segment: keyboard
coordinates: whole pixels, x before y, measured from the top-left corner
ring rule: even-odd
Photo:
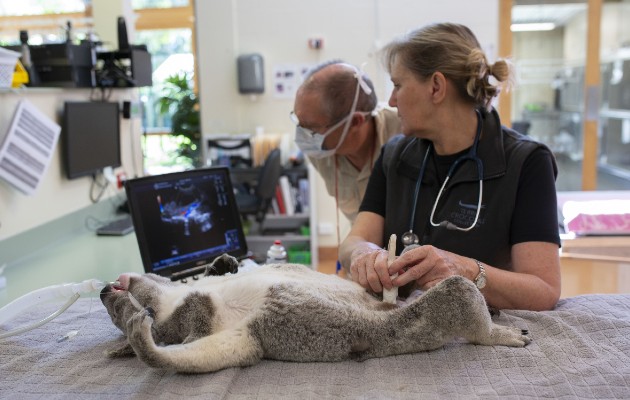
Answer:
[[[122,218],[111,221],[100,227],[96,231],[97,235],[117,236],[121,236],[125,235],[134,231],[133,221],[130,215],[129,215]]]

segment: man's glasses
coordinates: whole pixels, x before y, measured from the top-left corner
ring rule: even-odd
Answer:
[[[291,111],[289,116],[291,121],[295,124],[296,127],[301,129],[305,133],[310,134],[308,135],[313,136],[316,134],[325,135],[325,136],[331,133],[350,117],[353,113],[344,117],[340,120],[334,124],[322,127],[323,133],[318,132],[312,129],[303,127],[294,111]],[[371,116],[372,112],[367,112],[355,111],[366,117]],[[329,129],[325,128],[332,127]]]
[[[302,130],[302,131],[310,136],[314,136],[316,134],[322,134],[312,129],[304,127],[301,125],[299,120],[297,116],[294,111],[291,111],[289,116],[291,121],[295,124],[296,127]],[[324,131],[326,131],[327,134],[326,128],[327,127],[322,127]]]

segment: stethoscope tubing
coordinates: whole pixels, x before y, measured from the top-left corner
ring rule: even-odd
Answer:
[[[478,222],[482,206],[483,190],[483,162],[477,155],[477,149],[482,130],[482,118],[479,110],[476,110],[478,123],[474,141],[468,153],[458,158],[451,166],[434,202],[430,216],[429,223],[434,227],[438,227],[442,226],[448,229],[467,232],[473,229]],[[445,220],[438,223],[434,222],[435,213],[440,200],[447,185],[457,168],[466,161],[474,161],[477,167],[479,182],[479,191],[477,207],[475,218],[470,227],[460,227],[451,222]],[[413,227],[415,220],[415,214],[420,193],[421,183],[425,173],[427,161],[433,150],[432,142],[427,148],[419,173],[416,183],[412,210],[410,218],[409,230],[402,235],[401,240],[405,246],[419,243],[419,238],[413,231]]]

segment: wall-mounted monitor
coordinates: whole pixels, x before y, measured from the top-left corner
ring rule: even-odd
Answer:
[[[120,118],[119,103],[113,102],[93,101],[95,102],[65,102],[62,123],[62,138],[63,154],[66,176],[70,179],[93,175],[107,167],[115,168],[121,166],[120,138]]]

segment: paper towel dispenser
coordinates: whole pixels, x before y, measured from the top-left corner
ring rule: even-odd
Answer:
[[[239,56],[237,60],[238,80],[239,92],[242,94],[257,94],[264,93],[264,68],[263,57],[259,54],[253,53],[255,54],[247,54]]]

